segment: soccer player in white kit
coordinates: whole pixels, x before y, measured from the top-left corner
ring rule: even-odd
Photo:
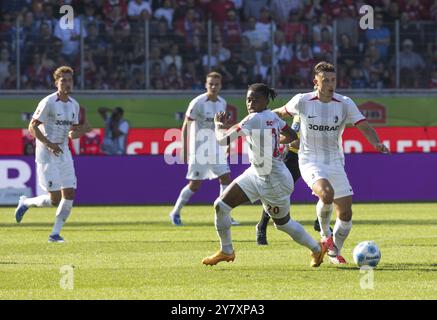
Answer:
[[[91,130],[87,122],[79,126],[79,118],[80,108],[78,102],[70,96],[73,86],[73,70],[67,66],[63,66],[56,69],[53,75],[57,91],[49,95],[40,101],[29,125],[29,131],[36,139],[36,161],[38,180],[39,184],[48,194],[32,198],[21,197],[15,213],[16,220],[19,224],[29,207],[46,207],[57,206],[55,223],[49,238],[49,242],[65,242],[59,234],[72,209],[76,186],[76,177],[71,153],[68,146],[68,138],[75,139],[80,137]]]
[[[224,144],[244,135],[249,145],[249,158],[251,165],[245,172],[235,179],[220,197],[214,202],[216,229],[221,242],[221,249],[214,254],[203,259],[202,263],[211,266],[223,261],[234,261],[235,255],[231,238],[231,220],[230,213],[232,209],[248,201],[253,202],[261,200],[265,211],[271,216],[277,229],[282,231],[291,236],[293,240],[311,250],[312,259],[310,265],[317,268],[323,261],[323,257],[326,251],[326,246],[321,242],[319,243],[310,236],[300,224],[290,218],[290,196],[294,187],[292,175],[283,162],[279,149],[279,143],[289,143],[298,137],[287,124],[268,108],[269,98],[275,99],[277,93],[265,84],[257,83],[249,86],[246,98],[246,103],[249,115],[238,124],[228,130],[224,129],[226,118],[225,112],[218,113],[215,117],[216,135],[219,143]]]
[[[183,207],[200,187],[203,180],[218,178],[220,183],[220,194],[224,191],[231,181],[229,165],[226,160],[225,149],[216,143],[214,131],[214,115],[219,112],[225,112],[227,103],[219,94],[222,86],[222,76],[216,72],[211,72],[206,77],[206,92],[196,97],[190,102],[182,128],[182,136],[184,163],[188,163],[188,171],[186,177],[190,182],[182,189],[173,209],[170,214],[170,218],[173,224],[177,226],[182,226],[181,215],[181,210]],[[206,140],[208,143],[207,148],[204,148]],[[204,151],[211,152],[205,156]],[[239,224],[234,219],[233,224]]]
[[[322,240],[328,248],[328,253],[331,263],[338,264],[343,264],[347,262],[341,255],[341,250],[352,227],[352,198],[353,192],[344,169],[344,157],[341,138],[346,124],[350,123],[357,127],[375,149],[383,153],[389,153],[389,149],[381,142],[375,130],[370,126],[353,101],[348,97],[340,95],[334,92],[336,87],[336,72],[334,66],[326,62],[320,62],[314,68],[314,79],[315,91],[294,96],[286,105],[274,111],[282,118],[299,115],[301,122],[301,129],[299,153],[299,166],[304,180],[319,199],[316,208],[317,215],[321,228]],[[337,210],[337,217],[332,236],[329,225],[333,207]]]

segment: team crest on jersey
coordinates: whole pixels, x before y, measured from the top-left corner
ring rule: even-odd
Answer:
[[[339,119],[338,116],[335,116],[334,119],[334,123],[337,123]]]

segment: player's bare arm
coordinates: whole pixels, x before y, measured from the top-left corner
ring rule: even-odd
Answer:
[[[215,133],[218,144],[223,146],[227,145],[234,140],[238,138],[238,134],[239,128],[238,124],[234,125],[228,129],[225,127],[229,126],[227,122],[228,116],[225,112],[220,112],[215,115],[214,119],[215,127]]]
[[[282,106],[282,107],[272,110],[275,113],[282,119],[285,119],[293,116],[295,115],[291,115],[286,109],[286,106]]]
[[[183,162],[186,163],[188,162],[188,147],[189,143],[188,130],[193,121],[194,120],[188,119],[190,118],[185,117],[181,130],[181,133],[182,137],[181,137],[183,156]]]
[[[280,143],[283,144],[288,144],[292,142],[297,139],[298,139],[296,132],[293,130],[287,125],[283,131],[281,131],[280,139]]]
[[[57,156],[58,156],[63,152],[59,145],[50,141],[44,136],[39,128],[39,126],[43,123],[35,119],[32,119],[30,123],[28,128],[33,137],[34,137],[44,144],[49,150]]]
[[[381,142],[374,128],[370,126],[368,122],[367,121],[363,121],[359,123],[356,126],[362,133],[366,138],[371,145],[378,151],[382,153],[386,153],[389,154],[390,150]]]
[[[68,134],[69,138],[71,139],[75,139],[79,138],[92,130],[92,128],[88,122],[86,120],[83,124],[75,125],[74,124]]]

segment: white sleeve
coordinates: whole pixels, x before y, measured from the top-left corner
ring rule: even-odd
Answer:
[[[188,108],[186,112],[186,117],[190,120],[197,120],[199,116],[199,109],[198,105],[199,105],[197,100],[192,100],[190,103]]]
[[[37,107],[37,108],[33,115],[33,119],[35,119],[43,123],[47,122],[49,113],[50,111],[50,104],[47,102],[50,100],[46,99],[42,99],[44,100],[41,100]]]
[[[252,130],[257,128],[256,127],[255,118],[255,114],[250,114],[244,118],[238,125],[238,128],[237,133],[238,131],[240,135],[249,136],[252,134]]]
[[[278,120],[278,125],[281,131],[281,132],[285,130],[288,125],[285,121],[278,117],[277,116]]]
[[[73,120],[73,125],[78,125],[80,122],[80,107],[77,103],[75,106],[76,114],[77,115]]]
[[[292,116],[293,116],[300,113],[300,106],[301,94],[296,94],[285,106],[285,110]]]
[[[355,125],[362,121],[367,120],[366,119],[359,110],[355,103],[354,103],[352,99],[348,98],[345,99],[345,103],[347,106],[347,114],[346,123],[350,123]]]

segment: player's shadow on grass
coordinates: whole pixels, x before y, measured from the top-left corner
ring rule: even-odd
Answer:
[[[71,228],[103,227],[107,226],[112,227],[118,227],[122,228],[124,227],[135,226],[139,227],[144,226],[154,226],[169,227],[182,230],[187,227],[214,227],[214,222],[188,222],[181,226],[175,226],[169,221],[107,221],[101,222],[95,221],[81,222],[77,222],[71,221],[66,224],[66,227]],[[44,227],[44,228],[53,226],[53,222],[31,222],[19,224],[12,222],[10,223],[1,223],[0,228],[9,228],[13,227],[18,228],[31,228]],[[256,223],[242,222],[237,228],[241,226],[255,226]],[[130,230],[137,231],[141,229],[136,228]],[[117,231],[117,229],[115,228],[110,231]],[[123,231],[127,231],[129,229],[122,229]]]
[[[400,219],[395,219],[373,220],[360,220],[359,218],[355,218],[354,220],[353,218],[353,224],[356,225],[384,225],[388,226],[399,225],[436,225],[437,223],[437,219],[420,219],[416,220]],[[314,219],[312,220],[298,220],[296,221],[306,226],[311,224],[311,227],[314,223]],[[335,221],[331,221],[332,224]]]
[[[385,263],[380,265],[374,269],[375,272],[394,271],[399,271],[401,272],[406,271],[410,271],[433,272],[437,272],[437,264],[433,264],[407,263]],[[351,264],[352,265],[340,266],[335,266],[334,265],[335,269],[339,269],[347,271],[355,271],[360,270],[358,266]]]

